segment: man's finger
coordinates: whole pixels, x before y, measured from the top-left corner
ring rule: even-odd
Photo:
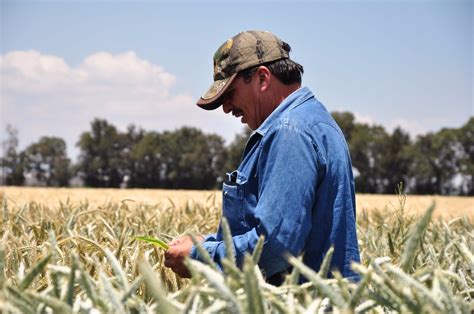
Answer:
[[[178,244],[177,239],[174,239],[168,243],[169,246],[173,246],[177,244],[177,242]]]
[[[174,239],[168,243],[171,246],[176,245],[182,242],[182,237],[179,237]]]
[[[180,265],[172,268],[173,272],[174,272],[180,276],[182,278],[191,278],[190,273],[186,267],[181,265]]]

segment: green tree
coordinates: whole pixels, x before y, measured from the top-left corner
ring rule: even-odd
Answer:
[[[235,170],[239,165],[241,161],[243,154],[245,146],[249,138],[253,131],[247,127],[242,130],[242,132],[236,135],[234,139],[227,148],[226,160],[224,167],[224,172],[229,172]]]
[[[35,177],[39,185],[48,186],[67,186],[70,178],[70,170],[69,172],[70,161],[66,154],[66,144],[63,139],[56,137],[50,137],[44,136],[36,143],[31,144],[25,149],[24,153],[26,172]]]
[[[434,135],[431,133],[418,137],[412,149],[411,153],[412,163],[409,170],[409,174],[413,181],[412,191],[416,194],[434,194],[439,193],[437,183],[437,174],[435,173],[436,169],[434,162],[430,156],[433,152],[433,141]]]
[[[78,168],[84,177],[86,186],[99,187],[119,187],[126,172],[124,168],[124,162],[123,155],[127,155],[127,142],[126,137],[118,132],[116,128],[105,120],[95,118],[91,124],[91,131],[82,133],[77,144],[80,150]]]
[[[384,191],[387,184],[388,184],[383,172],[383,165],[384,153],[382,147],[387,140],[388,136],[384,128],[380,126],[371,126],[364,124],[356,124],[351,136],[351,140],[349,144],[353,167],[357,170],[355,179],[356,191],[364,193],[380,193]]]
[[[24,155],[17,152],[18,144],[19,144],[18,137],[18,130],[11,125],[9,123],[6,128],[7,137],[2,143],[2,147],[3,155],[1,159],[1,184],[12,185],[20,186],[24,184],[25,179],[24,174],[25,169],[24,162]]]
[[[129,187],[137,187],[148,188],[165,187],[165,169],[163,161],[162,150],[163,149],[162,144],[163,140],[161,134],[156,132],[149,132],[144,135],[133,147],[130,154],[132,164],[129,185]]]
[[[410,173],[416,183],[415,192],[419,194],[455,194],[459,193],[459,189],[456,185],[455,178],[461,174],[462,167],[461,164],[465,153],[462,144],[459,140],[457,130],[445,128],[436,133],[429,133],[423,136],[419,136],[415,144],[415,157],[412,164]]]
[[[400,127],[397,127],[391,135],[384,136],[386,140],[378,142],[381,146],[382,155],[380,161],[380,175],[382,179],[382,192],[386,194],[391,194],[396,193],[396,187],[399,182],[404,182],[406,186],[410,181],[409,172],[412,160],[412,156],[410,150],[412,145],[409,134],[401,129]]]
[[[471,117],[465,125],[464,125],[457,131],[459,140],[463,148],[463,155],[460,161],[460,170],[462,177],[462,194],[473,196],[474,194],[474,117]]]
[[[127,132],[123,134],[119,133],[118,139],[119,141],[118,147],[120,147],[116,161],[116,166],[122,178],[121,182],[120,187],[150,187],[147,184],[135,186],[133,182],[133,178],[137,178],[136,172],[136,168],[139,167],[136,160],[133,155],[134,150],[136,145],[145,137],[146,133],[142,128],[138,128],[132,124],[127,127]],[[139,179],[142,181],[144,179]]]
[[[208,189],[217,187],[218,183],[218,179],[223,166],[225,154],[224,141],[220,136],[212,134],[208,136],[198,129],[189,127],[183,127],[175,131],[163,133],[161,151],[161,156],[162,166],[161,170],[165,177],[165,184],[167,188],[202,189]]]
[[[355,118],[353,114],[349,112],[331,112],[331,114],[334,119],[337,123],[341,129],[344,135],[347,142],[351,142],[352,138],[352,134],[356,127]]]
[[[438,190],[440,194],[454,194],[457,192],[457,188],[454,184],[453,179],[460,174],[460,163],[463,156],[463,147],[459,140],[457,130],[453,129],[443,129],[436,133],[434,140],[435,156],[438,157],[434,159],[437,171],[435,172],[439,174],[438,179]]]

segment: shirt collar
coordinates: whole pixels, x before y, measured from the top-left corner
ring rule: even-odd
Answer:
[[[292,93],[283,100],[277,107],[264,121],[260,126],[254,133],[258,133],[262,136],[264,136],[273,124],[281,117],[283,113],[290,110],[299,105],[308,99],[315,96],[308,87],[301,87]]]

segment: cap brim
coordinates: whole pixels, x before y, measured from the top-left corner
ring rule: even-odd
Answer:
[[[235,73],[230,77],[225,79],[214,81],[214,82],[206,93],[198,100],[196,104],[200,107],[206,110],[213,110],[217,108],[221,105],[220,98],[226,91],[231,84],[235,77],[236,77],[237,73]]]

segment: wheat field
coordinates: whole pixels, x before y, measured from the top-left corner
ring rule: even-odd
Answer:
[[[109,190],[24,188],[4,187],[0,193],[1,214],[0,219],[0,312],[6,313],[329,313],[472,313],[474,309],[474,226],[472,216],[472,198],[426,197],[399,195],[358,195],[357,229],[362,262],[351,267],[362,276],[359,283],[349,282],[329,268],[331,249],[318,272],[308,269],[296,256],[288,259],[293,268],[282,286],[276,287],[265,282],[264,277],[257,265],[264,244],[263,238],[242,265],[236,265],[233,257],[231,236],[224,223],[224,236],[228,253],[223,262],[223,271],[218,270],[205,251],[201,252],[206,262],[187,261],[194,278],[182,279],[163,266],[163,251],[158,247],[136,239],[140,235],[155,236],[167,241],[178,235],[214,232],[220,219],[220,192],[149,190]],[[298,284],[300,276],[306,279],[306,283]],[[431,206],[433,199],[437,207]]]
[[[209,197],[215,197],[219,205],[221,200],[221,191],[176,190],[148,189],[104,189],[82,188],[52,188],[30,187],[0,187],[0,194],[4,193],[11,202],[19,206],[30,202],[34,202],[47,206],[56,206],[61,202],[69,202],[75,204],[87,202],[91,206],[101,206],[116,202],[126,201],[138,204],[172,206],[170,205],[184,206],[189,199],[198,202],[204,202]],[[405,209],[408,213],[417,214],[423,213],[434,201],[436,205],[434,217],[441,217],[449,219],[463,216],[474,217],[474,197],[444,196],[435,195],[429,196],[409,195],[406,200]],[[397,195],[356,194],[356,206],[358,211],[393,209],[399,207]]]

